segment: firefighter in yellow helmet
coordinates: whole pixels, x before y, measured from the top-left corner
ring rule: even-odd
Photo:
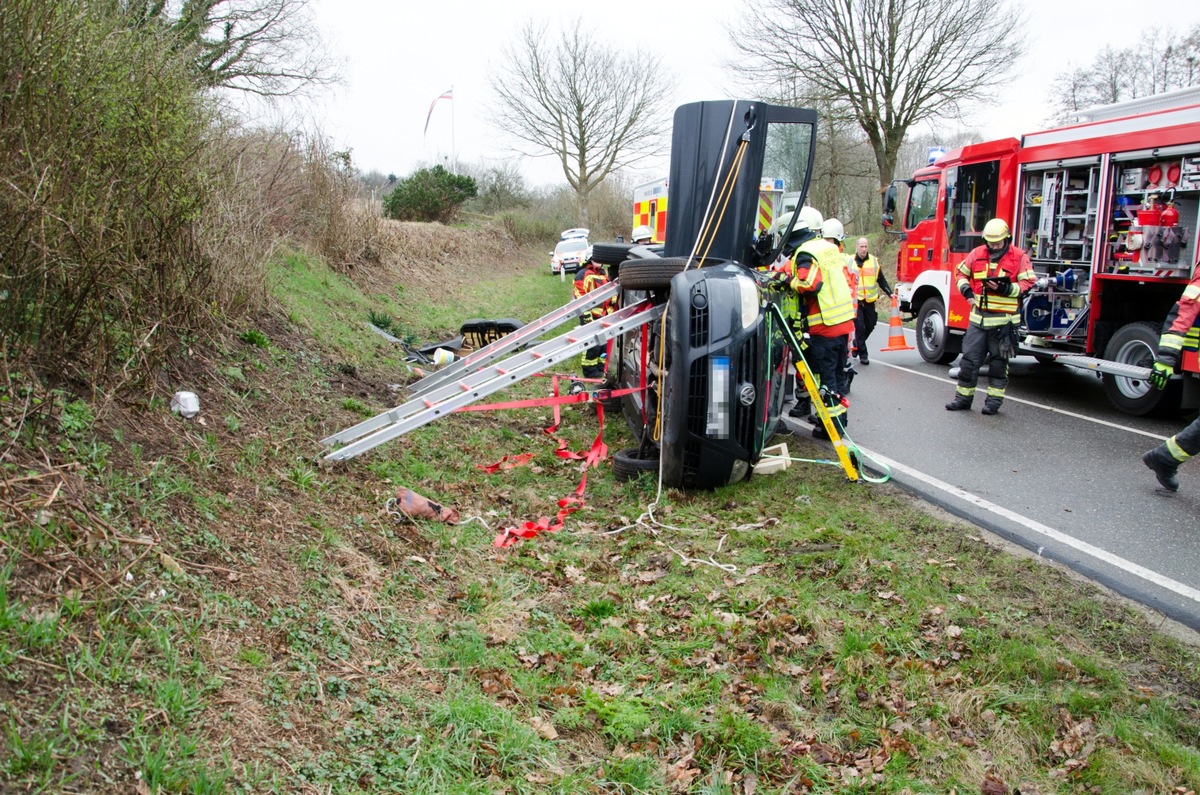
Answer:
[[[584,255],[581,265],[575,276],[573,291],[574,298],[579,298],[607,284],[609,279],[603,266],[593,261],[590,247]],[[589,379],[598,379],[604,377],[606,345],[602,343],[587,348],[581,356],[582,376]],[[611,298],[580,316],[580,324],[585,325],[599,319],[614,310],[614,304]],[[577,381],[572,383],[570,390],[571,394],[576,394],[587,389],[582,382]]]
[[[1163,389],[1179,364],[1186,341],[1200,321],[1200,268],[1185,289],[1181,297],[1172,308],[1164,322],[1149,382],[1158,389]],[[1154,472],[1159,483],[1164,488],[1173,492],[1179,489],[1176,473],[1180,465],[1200,452],[1200,419],[1196,419],[1177,434],[1143,455],[1143,462]]]
[[[1017,353],[1020,296],[1034,285],[1035,275],[1027,252],[1011,244],[1011,232],[1004,219],[994,218],[986,223],[982,232],[984,244],[973,249],[957,268],[957,287],[970,306],[969,323],[963,343],[962,358],[955,398],[944,407],[952,412],[971,408],[978,380],[980,365],[990,353],[987,395],[982,411],[984,415],[996,415],[1003,401],[1008,380],[1008,359]]]

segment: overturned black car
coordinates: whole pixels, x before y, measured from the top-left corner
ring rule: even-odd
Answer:
[[[660,468],[664,485],[686,488],[712,488],[746,479],[780,421],[790,361],[782,330],[765,307],[777,297],[767,286],[766,269],[781,253],[760,225],[760,188],[765,167],[775,179],[783,174],[805,196],[815,147],[816,112],[747,101],[717,101],[688,104],[676,110],[673,132],[666,243],[664,248],[595,244],[594,259],[608,265],[622,287],[622,303],[661,302],[667,306],[662,320],[627,332],[614,343],[608,371],[610,388],[630,390],[621,407],[639,445],[616,453],[613,469],[619,478]]]

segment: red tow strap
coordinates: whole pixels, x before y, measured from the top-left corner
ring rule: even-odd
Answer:
[[[590,448],[584,451],[569,450],[569,442],[561,437],[554,437],[557,442],[556,456],[565,460],[582,460],[584,464],[582,477],[572,496],[563,497],[557,501],[558,511],[554,518],[543,516],[534,521],[527,521],[519,526],[506,528],[496,535],[492,545],[497,548],[506,548],[545,532],[556,532],[564,527],[564,519],[585,505],[583,498],[586,489],[588,469],[597,467],[607,458],[608,449],[603,440],[604,426],[604,409],[602,403],[597,402],[598,432]],[[640,390],[636,388],[616,390],[601,390],[595,393],[582,393],[574,395],[558,395],[558,376],[553,376],[553,397],[465,407],[456,411],[475,411],[546,406],[555,406],[554,425],[543,430],[546,435],[554,436],[560,424],[559,408],[563,405],[623,396]],[[490,465],[476,465],[479,469],[490,474],[524,465],[535,457],[531,452],[512,456],[504,456],[500,461]],[[574,378],[575,381],[589,381],[594,383],[599,380]]]

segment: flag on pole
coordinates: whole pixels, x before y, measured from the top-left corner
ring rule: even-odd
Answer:
[[[423,135],[427,133],[428,125],[435,107],[438,101],[443,99],[448,100],[452,100],[452,89],[449,89],[436,98],[432,101],[428,112]]]

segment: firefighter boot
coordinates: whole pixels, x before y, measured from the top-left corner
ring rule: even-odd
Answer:
[[[811,399],[807,395],[803,395],[788,412],[788,416],[796,418],[808,417],[812,411]]]
[[[970,410],[973,400],[973,396],[960,394],[956,394],[954,400],[949,403],[945,404],[945,409],[949,411],[955,411]]]
[[[1159,484],[1165,489],[1172,492],[1178,491],[1179,485],[1176,475],[1179,464],[1170,454],[1164,444],[1159,446],[1144,454],[1142,458],[1143,463],[1153,471]]]
[[[1002,399],[993,397],[988,397],[985,401],[983,408],[981,410],[981,414],[986,415],[993,415],[997,414],[1002,403]]]

